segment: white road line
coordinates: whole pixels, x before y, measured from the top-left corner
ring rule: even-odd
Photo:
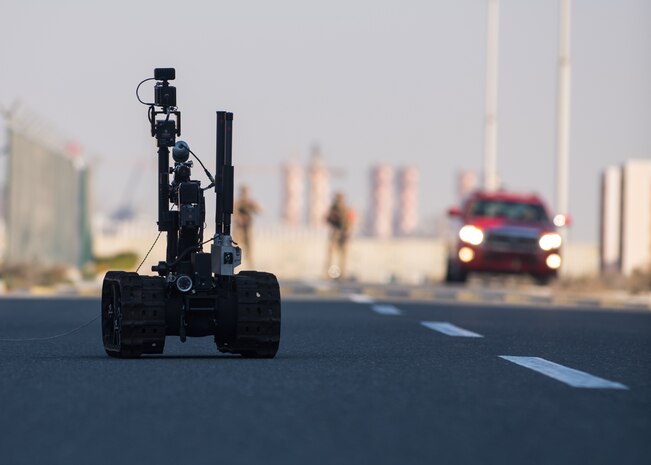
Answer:
[[[484,337],[479,334],[459,327],[452,324],[448,322],[442,322],[424,321],[420,323],[426,327],[435,331],[445,334],[449,336],[462,337]]]
[[[401,310],[396,307],[392,305],[372,305],[372,310],[379,314],[384,315],[401,315]]]
[[[502,355],[500,358],[530,369],[574,387],[579,388],[618,389],[630,389],[621,383],[611,381],[574,369],[538,357],[516,356],[506,356]]]
[[[352,302],[366,304],[370,304],[374,303],[374,300],[370,297],[366,295],[362,294],[352,294],[348,296],[350,297],[349,298]]]

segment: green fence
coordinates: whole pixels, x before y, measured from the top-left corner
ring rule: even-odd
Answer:
[[[90,173],[79,157],[72,157],[66,154],[64,149],[50,146],[37,138],[10,128],[8,135],[9,144],[5,204],[7,242],[5,262],[9,265],[65,265],[81,267],[92,259],[92,243],[90,223]]]

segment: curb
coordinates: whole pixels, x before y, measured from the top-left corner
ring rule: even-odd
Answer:
[[[348,298],[352,295],[363,295],[372,299],[383,300],[403,299],[416,301],[433,302],[454,302],[493,305],[526,306],[548,306],[563,307],[642,310],[651,310],[651,296],[644,298],[624,298],[607,295],[587,297],[583,295],[538,295],[509,291],[481,290],[445,287],[431,288],[415,287],[389,288],[385,286],[352,285],[308,285],[301,283],[281,283],[281,293],[283,297],[296,298],[325,297]]]
[[[361,295],[378,300],[409,300],[423,302],[447,302],[470,303],[481,305],[537,306],[639,310],[651,310],[651,295],[638,297],[607,294],[592,296],[565,294],[538,295],[519,291],[500,291],[484,289],[474,289],[450,287],[394,286],[347,283],[336,284],[325,282],[314,283],[296,282],[280,283],[282,297],[291,299],[304,298],[323,298],[340,299],[349,298],[353,295]],[[35,286],[22,291],[0,293],[0,297],[78,297],[99,298],[101,293],[101,285],[84,285],[59,287]]]

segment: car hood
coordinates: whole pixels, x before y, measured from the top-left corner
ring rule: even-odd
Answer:
[[[475,218],[465,223],[473,225],[481,229],[487,233],[494,232],[498,232],[510,235],[524,237],[538,237],[540,234],[554,231],[553,226],[547,223],[533,222],[511,221],[500,218]]]

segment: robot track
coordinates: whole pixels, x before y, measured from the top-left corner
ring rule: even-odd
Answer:
[[[121,358],[136,358],[143,354],[159,354],[163,352],[166,334],[165,305],[165,282],[163,278],[151,276],[141,276],[135,273],[127,272],[113,271],[107,273],[104,280],[102,290],[102,307],[101,312],[103,341],[106,353],[110,356]]]
[[[273,358],[277,352],[279,347],[281,323],[281,301],[279,284],[276,277],[270,273],[251,271],[243,271],[236,275],[235,283],[237,299],[237,313],[225,312],[219,324],[221,328],[215,338],[218,349],[222,352],[238,354],[250,358]]]

